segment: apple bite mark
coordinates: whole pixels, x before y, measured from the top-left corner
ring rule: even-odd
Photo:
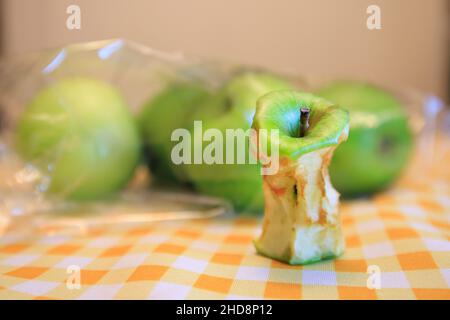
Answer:
[[[253,126],[256,130],[280,128],[280,148],[279,169],[277,173],[263,176],[263,187],[265,202],[265,210],[262,234],[254,243],[258,253],[292,264],[305,264],[341,255],[345,249],[338,209],[339,195],[331,184],[328,172],[328,167],[335,148],[348,137],[348,116],[347,112],[322,99],[306,93],[297,93],[290,91],[269,93],[259,100]],[[296,124],[292,113],[296,113],[298,119]],[[284,117],[276,112],[285,113]],[[309,127],[309,117],[312,123]],[[284,128],[289,128],[283,132]]]

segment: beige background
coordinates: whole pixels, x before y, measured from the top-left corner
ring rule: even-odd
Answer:
[[[434,93],[447,98],[449,71],[449,1],[443,0],[340,0],[298,1],[292,0],[151,0],[147,1],[129,0],[118,1],[108,0],[0,0],[2,7],[1,27],[3,54],[12,54],[74,42],[119,37],[124,37],[164,50],[179,50],[192,54],[270,67],[278,71],[303,74],[321,74],[356,77],[394,85],[403,85]],[[371,3],[381,6],[382,30],[370,31],[366,28],[366,9]],[[65,25],[67,16],[66,9],[69,4],[78,4],[81,8],[81,30],[68,30]]]

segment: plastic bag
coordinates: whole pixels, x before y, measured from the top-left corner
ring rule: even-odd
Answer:
[[[172,139],[175,128],[182,127],[190,134],[195,133],[193,126],[200,116],[203,120],[202,134],[210,127],[219,126],[223,133],[226,128],[250,128],[254,110],[253,100],[268,91],[291,88],[306,91],[312,91],[333,79],[302,76],[281,76],[252,68],[226,64],[185,56],[179,53],[166,53],[120,39],[73,45],[5,60],[0,63],[0,230],[57,232],[84,231],[103,225],[152,222],[163,220],[212,217],[230,211],[231,205],[239,212],[262,212],[263,203],[258,164],[235,165],[203,163],[199,166],[175,163],[172,152],[177,139]],[[414,168],[424,172],[447,151],[448,139],[437,139],[438,135],[447,130],[450,123],[448,113],[439,99],[413,91],[397,90],[395,94],[407,108],[415,135]],[[244,105],[241,115],[229,116],[238,102]],[[228,101],[225,92],[236,95],[235,101]],[[190,152],[193,159],[195,148],[183,151]]]
[[[28,233],[36,231],[52,232],[85,231],[90,228],[117,223],[142,223],[163,220],[210,217],[227,212],[230,208],[226,202],[220,199],[209,198],[176,188],[149,188],[150,175],[141,153],[143,144],[140,140],[138,128],[132,128],[141,106],[169,83],[176,81],[190,82],[192,78],[198,79],[208,85],[214,85],[222,71],[216,71],[178,53],[169,54],[144,47],[134,43],[119,39],[113,40],[71,45],[66,47],[3,60],[0,67],[0,233],[10,230]],[[102,180],[112,180],[113,187],[104,186],[97,196],[77,199],[70,196],[74,189],[98,190]],[[92,110],[79,111],[78,97],[71,97],[69,93],[78,91],[84,97],[79,104],[88,103],[90,98],[98,101],[91,104]],[[121,124],[114,134],[101,140],[102,131],[114,130],[114,123],[123,122],[124,116],[128,121]],[[128,166],[129,176],[115,179],[110,177],[118,174],[124,166]],[[83,154],[83,150],[92,138],[100,140]],[[130,165],[123,163],[131,152],[136,153]],[[52,185],[58,174],[62,181],[51,191]],[[50,122],[64,118],[58,132],[58,126]],[[69,180],[62,176],[70,170],[74,171]],[[96,173],[105,166],[109,166],[101,176]],[[98,113],[99,119],[92,119],[91,113]],[[53,103],[56,110],[48,110],[43,104],[51,107]],[[138,147],[129,149],[126,144],[134,144]],[[116,160],[110,155],[114,153],[120,153]],[[71,170],[80,162],[82,167]],[[67,90],[59,84],[66,82]],[[123,139],[122,148],[117,140]],[[36,110],[30,113],[34,103]],[[91,157],[91,163],[83,160]],[[101,150],[106,145],[110,150]],[[110,115],[118,113],[115,119]],[[100,110],[95,110],[97,102]],[[127,133],[131,138],[123,138]],[[93,155],[102,152],[106,155]]]

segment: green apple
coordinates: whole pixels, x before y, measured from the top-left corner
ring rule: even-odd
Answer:
[[[148,148],[148,152],[150,163],[150,167],[154,176],[160,183],[167,184],[181,182],[186,182],[187,178],[182,167],[174,164],[171,159],[171,151],[175,144],[171,139],[172,132],[178,128],[183,128],[187,127],[194,111],[210,94],[205,87],[197,83],[183,83],[173,83],[147,102],[144,105],[138,119],[139,125],[144,142]]]
[[[330,182],[328,171],[328,167],[335,148],[348,137],[349,121],[348,112],[328,101],[308,93],[300,93],[293,91],[277,91],[265,95],[258,100],[252,127],[258,132],[257,138],[261,139],[259,132],[263,129],[269,131],[278,130],[278,136],[267,135],[265,143],[272,146],[278,146],[278,155],[273,155],[271,150],[264,156],[278,157],[279,169],[272,174],[264,174],[263,183],[265,205],[262,235],[255,241],[255,247],[260,254],[291,264],[305,264],[341,255],[344,250],[344,241],[341,229],[341,223],[338,209],[339,195]],[[308,113],[310,126],[304,124],[303,112]]]
[[[292,85],[284,79],[268,73],[248,71],[235,76],[213,95],[205,100],[198,108],[193,116],[193,120],[201,120],[203,132],[211,128],[220,130],[225,141],[227,129],[250,129],[255,109],[257,99],[261,96],[274,90],[291,89]],[[238,143],[236,139],[234,151],[234,165],[226,162],[226,148],[223,149],[223,164],[196,164],[185,166],[187,173],[195,188],[205,194],[228,199],[238,211],[258,212],[263,208],[262,181],[260,174],[260,168],[258,164],[250,164],[248,160],[245,164],[237,164]],[[244,154],[249,155],[249,139],[246,139]]]
[[[401,172],[407,162],[412,146],[412,133],[408,125],[407,115],[402,105],[395,96],[376,86],[360,82],[344,81],[335,81],[319,90],[317,94],[347,109],[350,113],[350,127],[351,133],[348,141],[335,152],[330,169],[331,179],[337,190],[347,197],[369,194],[380,190],[390,185]]]
[[[101,198],[107,196],[123,187],[130,179],[140,159],[140,140],[136,124],[123,97],[112,85],[96,80],[82,77],[63,79],[41,90],[32,100],[22,114],[17,126],[16,137],[17,149],[24,159],[38,166],[51,177],[48,192],[73,199],[84,200]]]

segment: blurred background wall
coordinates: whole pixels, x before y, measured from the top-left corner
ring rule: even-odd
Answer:
[[[448,100],[449,86],[449,0],[307,0],[121,0],[0,0],[1,28],[0,36],[2,53],[8,55],[75,42],[121,37],[141,42],[159,49],[183,51],[187,53],[231,61],[264,66],[283,72],[305,74],[347,76],[395,85],[403,85],[434,93]],[[67,7],[73,3],[81,8],[81,30],[70,30],[66,29]],[[371,30],[366,27],[367,14],[366,10],[371,3],[381,7],[381,30]]]

